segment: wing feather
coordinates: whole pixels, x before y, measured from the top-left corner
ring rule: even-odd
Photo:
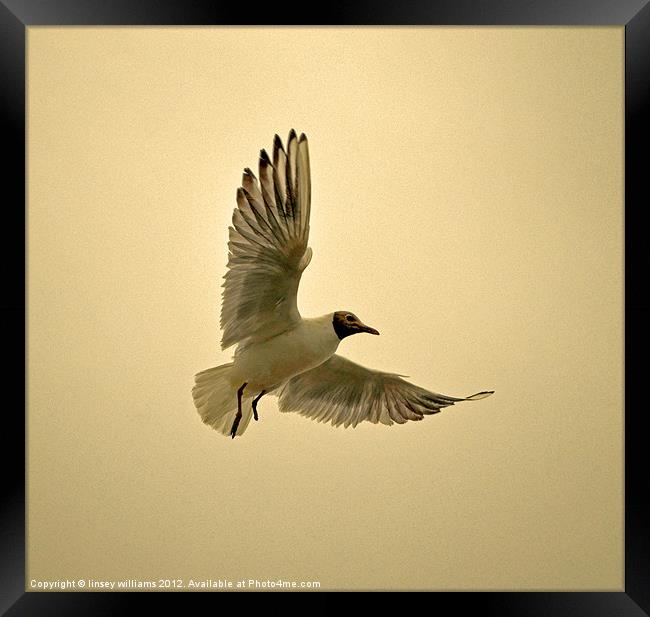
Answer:
[[[310,203],[310,173],[307,138],[302,135],[299,141],[293,129],[289,135],[286,152],[279,136],[274,136],[273,161],[263,149],[259,158],[259,180],[249,168],[245,168],[242,178],[242,185],[236,192],[237,206],[233,213],[228,242],[229,251],[227,272],[224,277],[221,313],[222,349],[243,341],[272,337],[284,331],[301,319],[297,306],[297,293],[302,273],[309,263],[312,253],[308,246]]]
[[[475,400],[489,396],[492,392],[481,392],[469,397],[451,397],[426,390],[407,381],[397,374],[382,372],[366,368],[335,354],[329,360],[317,367],[294,377],[283,386],[279,393],[279,409],[284,412],[296,412],[321,422],[329,422],[334,426],[354,427],[364,421],[387,424],[403,424],[409,421],[421,421],[425,415],[437,413],[442,409],[460,401]]]

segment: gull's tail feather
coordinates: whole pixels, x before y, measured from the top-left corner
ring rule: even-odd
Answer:
[[[237,411],[237,389],[231,384],[230,375],[233,364],[229,363],[205,370],[195,375],[195,384],[192,390],[193,400],[203,422],[225,436],[231,436],[231,430]],[[252,417],[252,410],[249,404],[245,405],[244,401],[249,397],[242,397],[242,417],[235,436],[241,436],[245,431]]]

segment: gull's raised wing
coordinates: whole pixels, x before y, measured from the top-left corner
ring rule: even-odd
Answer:
[[[286,152],[279,137],[275,136],[272,161],[263,149],[260,154],[259,167],[259,181],[250,169],[245,169],[241,186],[237,192],[237,204],[229,231],[229,257],[223,292],[221,312],[221,327],[223,331],[221,345],[223,349],[246,339],[271,337],[284,331],[300,320],[297,304],[297,291],[302,273],[309,263],[312,253],[308,245],[310,206],[310,171],[307,139],[303,133],[298,140],[294,130],[289,133]]]
[[[406,381],[400,375],[377,371],[366,368],[338,355],[333,355],[329,360],[317,367],[294,377],[287,382],[279,393],[279,410],[285,412],[296,412],[320,422],[329,422],[335,426],[354,427],[363,421],[391,425],[395,423],[402,424],[410,420],[422,420],[425,415],[437,413],[443,408],[460,401],[477,400],[488,396],[494,392],[481,392],[465,398],[451,397],[428,391]]]

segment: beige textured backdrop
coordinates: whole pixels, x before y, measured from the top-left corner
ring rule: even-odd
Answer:
[[[319,580],[323,589],[623,589],[622,249],[623,245],[623,28],[31,28],[28,38],[28,579],[265,579]],[[227,257],[227,228],[243,167],[256,165],[258,150],[292,127],[309,135],[313,173],[312,262],[303,279],[298,302],[304,316],[348,308],[382,332],[381,338],[358,336],[341,344],[342,354],[366,365],[404,373],[421,385],[455,396],[493,388],[497,394],[484,401],[459,405],[417,424],[336,429],[277,411],[275,398],[261,401],[261,420],[234,442],[202,425],[189,396],[195,372],[230,359],[217,345],[220,285]]]

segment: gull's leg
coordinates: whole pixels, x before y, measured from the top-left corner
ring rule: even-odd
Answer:
[[[237,414],[236,414],[231,431],[231,436],[233,440],[236,435],[239,424],[242,416],[241,403],[243,392],[248,382],[244,382],[237,392],[238,408]]]
[[[258,420],[257,405],[258,402],[266,392],[265,390],[262,390],[258,396],[253,400],[252,405],[254,420],[256,421]]]

